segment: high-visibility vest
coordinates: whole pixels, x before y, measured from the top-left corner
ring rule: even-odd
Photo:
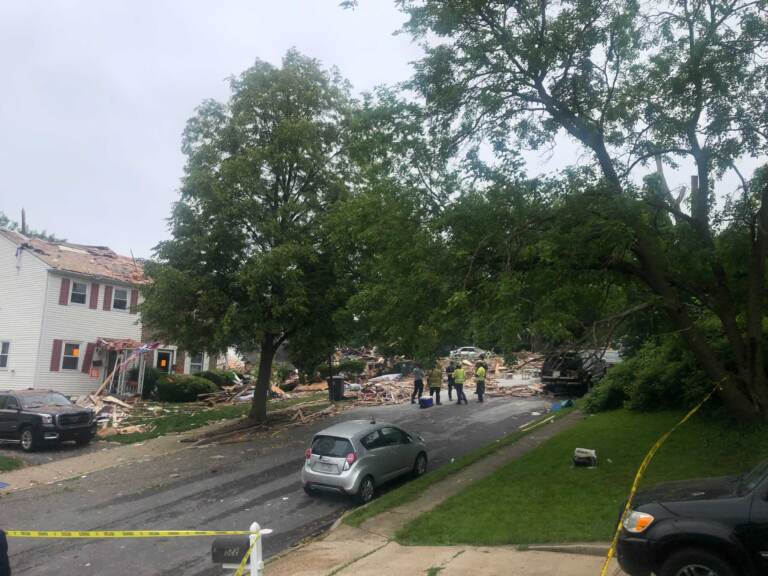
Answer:
[[[428,375],[428,383],[430,388],[441,388],[442,380],[442,373],[439,368],[435,368],[430,371]]]
[[[486,373],[486,369],[482,366],[480,366],[477,370],[475,374],[475,379],[480,381],[484,381],[485,379]]]
[[[465,382],[466,374],[465,376],[465,371],[463,367],[460,367],[455,370],[453,374],[455,383],[458,384],[462,384]]]

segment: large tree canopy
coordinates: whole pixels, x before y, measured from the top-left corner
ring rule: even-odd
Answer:
[[[745,177],[722,211],[714,198],[715,185],[726,170],[736,170],[739,159],[746,154],[765,156],[768,134],[766,100],[768,23],[765,0],[677,0],[665,3],[640,3],[621,0],[525,0],[517,2],[460,0],[398,0],[398,4],[410,15],[406,28],[424,43],[427,54],[418,65],[412,87],[424,96],[429,112],[464,138],[484,139],[500,146],[511,141],[535,147],[549,144],[561,129],[590,151],[603,182],[595,211],[606,221],[619,222],[626,231],[625,250],[608,250],[593,263],[629,276],[646,287],[668,314],[711,379],[723,384],[721,395],[732,411],[746,417],[768,417],[768,382],[764,362],[765,259],[768,252],[768,186],[761,176],[750,184]],[[697,173],[686,202],[671,193],[663,176],[663,165],[684,158],[693,159]],[[739,234],[751,266],[740,275],[728,269],[722,250],[726,224],[729,234]],[[712,314],[728,342],[728,354],[718,353],[698,325],[699,317]],[[633,184],[632,169],[655,161],[658,174],[641,190]],[[740,215],[738,226],[725,220],[736,205]]]
[[[284,341],[295,339],[294,345],[317,346],[307,335],[323,333],[322,346],[333,346],[331,315],[344,299],[343,286],[334,283],[334,262],[326,243],[322,222],[327,209],[346,195],[348,177],[343,144],[344,125],[349,103],[347,85],[335,71],[323,70],[317,62],[292,50],[287,53],[280,68],[260,61],[231,81],[232,96],[227,103],[208,101],[202,104],[184,131],[183,150],[187,158],[180,199],[171,216],[172,239],[157,246],[157,261],[146,267],[153,280],[142,308],[143,318],[154,332],[191,350],[223,350],[232,345],[242,351],[260,350],[260,366],[251,417],[260,420],[266,418],[266,394],[275,352]]]

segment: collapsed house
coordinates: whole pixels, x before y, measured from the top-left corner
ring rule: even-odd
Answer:
[[[113,393],[138,394],[138,378],[130,378],[131,368],[143,363],[165,372],[194,373],[215,366],[215,359],[204,353],[186,353],[173,345],[158,344],[139,355],[135,352],[145,346],[138,307],[141,301],[140,288],[149,282],[140,263],[132,258],[119,255],[107,247],[48,241],[29,237],[0,227],[0,284],[2,288],[0,307],[0,389],[52,389],[70,396],[86,395],[99,389],[118,365],[133,357],[128,368],[109,389]]]

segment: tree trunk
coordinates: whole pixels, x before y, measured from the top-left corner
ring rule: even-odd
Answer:
[[[766,376],[764,360],[763,331],[766,263],[766,258],[768,254],[768,181],[764,179],[760,183],[761,187],[759,191],[760,203],[760,208],[753,224],[748,285],[747,320],[747,363],[749,376],[748,387],[750,392],[760,404],[763,411],[768,412],[768,380]]]
[[[267,417],[267,398],[271,383],[272,366],[274,357],[277,349],[275,335],[267,332],[262,340],[261,347],[257,380],[255,387],[249,418],[257,422],[265,422]]]
[[[627,222],[637,235],[633,251],[641,263],[643,280],[662,300],[665,309],[680,330],[689,347],[713,383],[720,382],[722,386],[720,395],[732,415],[744,419],[768,419],[768,402],[762,401],[768,393],[761,385],[755,388],[752,375],[744,365],[751,361],[756,369],[758,364],[757,351],[760,347],[759,339],[754,340],[752,358],[748,358],[736,318],[725,274],[716,258],[713,243],[707,227],[709,218],[709,166],[705,151],[700,149],[694,132],[692,133],[698,169],[698,179],[696,190],[692,190],[693,214],[709,250],[715,279],[714,289],[717,300],[717,314],[737,358],[737,374],[730,373],[690,317],[683,302],[670,282],[663,251],[642,222],[631,220]],[[539,97],[553,118],[568,132],[594,153],[605,178],[613,187],[618,196],[623,195],[624,188],[607,148],[601,130],[578,116],[570,108],[547,93],[542,81],[538,79],[536,86]],[[752,331],[757,332],[757,321],[753,318]],[[765,383],[765,373],[760,373],[760,384]],[[758,309],[756,297],[751,306]],[[762,337],[762,310],[760,310],[760,317]]]

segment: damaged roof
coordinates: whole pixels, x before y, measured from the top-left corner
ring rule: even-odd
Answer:
[[[35,238],[29,238],[15,231],[0,227],[0,235],[6,238],[22,249],[29,251],[53,269],[63,272],[67,272],[130,284],[145,284],[150,281],[144,274],[142,263],[132,258],[119,255],[107,247],[74,244],[66,242],[51,242]]]

